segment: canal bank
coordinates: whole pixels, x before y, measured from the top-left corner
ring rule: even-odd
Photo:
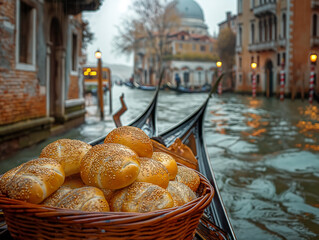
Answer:
[[[269,99],[262,97],[253,99],[249,96],[230,94],[224,94],[220,96],[215,96],[210,100],[205,119],[205,137],[210,158],[221,193],[238,239],[315,239],[318,234],[319,215],[318,204],[319,193],[317,187],[319,183],[319,114],[318,103],[310,107],[306,101],[285,99],[284,103],[274,98]],[[13,157],[0,163],[1,173],[14,166],[38,156],[44,146],[57,139],[64,137],[89,141],[107,133],[114,127],[111,118],[107,117],[105,122],[101,122],[95,114],[97,110],[93,102],[87,109],[86,123],[77,128],[73,129],[64,135],[60,135],[18,153]],[[178,94],[167,91],[161,91],[159,95],[158,108],[158,117],[159,133],[181,120],[196,109],[206,99],[206,94]],[[140,90],[133,90],[126,87],[114,86],[114,111],[120,108],[119,97],[123,91],[128,108],[121,121],[126,125],[146,108],[154,93]],[[105,113],[109,112],[106,106]]]

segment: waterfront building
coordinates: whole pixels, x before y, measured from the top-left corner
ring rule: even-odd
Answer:
[[[180,25],[168,34],[169,44],[169,51],[166,52],[164,58],[165,65],[169,68],[164,82],[169,82],[175,86],[175,82],[176,76],[179,76],[182,85],[188,87],[199,87],[205,84],[211,84],[216,73],[217,49],[217,40],[208,34],[208,28],[206,24],[202,8],[193,0],[175,0],[174,5],[176,11],[180,16]],[[155,75],[154,70],[156,67],[156,62],[153,55],[148,53],[142,45],[134,54],[134,75],[135,81],[145,85],[155,85],[158,79]]]
[[[30,145],[46,138],[52,134],[60,132],[80,124],[84,121],[85,110],[84,106],[83,83],[81,66],[85,60],[85,56],[82,52],[82,43],[83,23],[81,14],[82,10],[96,10],[100,4],[100,0],[62,1],[47,0],[43,1],[35,0],[9,0],[0,2],[0,108],[0,158],[17,149]]]
[[[220,32],[224,29],[229,28],[236,34],[237,30],[237,15],[233,15],[230,11],[226,12],[226,20],[223,21],[218,24],[219,28],[219,32]]]
[[[319,1],[309,0],[298,1],[296,0],[238,0],[237,31],[236,58],[236,92],[250,92],[252,88],[252,75],[251,62],[257,63],[257,92],[265,94],[269,96],[276,94],[278,95],[280,90],[280,71],[285,71],[285,94],[294,97],[298,94],[302,96],[309,91],[310,61],[310,55],[314,53],[318,54],[319,40]],[[318,93],[319,85],[317,84],[315,91]],[[318,74],[317,66],[315,72]]]

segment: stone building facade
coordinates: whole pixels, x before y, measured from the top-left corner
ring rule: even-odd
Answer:
[[[100,3],[96,0],[86,1],[21,0],[20,0],[0,0],[0,137],[0,153],[1,157],[17,149],[30,145],[56,133],[77,125],[84,121],[84,115],[83,82],[80,69],[84,58],[82,51],[82,20],[81,11],[86,10],[94,10],[98,8]]]
[[[207,26],[205,22],[203,11],[196,1],[192,0],[176,0],[174,6],[181,19],[180,26],[168,35],[170,48],[169,52],[164,57],[165,65],[169,67],[164,82],[169,82],[173,85],[175,85],[175,78],[178,74],[181,80],[181,84],[186,87],[190,87],[195,88],[200,87],[206,84],[212,84],[213,79],[216,75],[217,47],[217,40],[209,35]],[[134,77],[136,82],[147,85],[156,85],[157,80],[153,70],[156,66],[154,66],[154,56],[147,54],[142,44],[140,49],[134,53]]]
[[[319,39],[319,1],[315,0],[238,0],[237,33],[236,60],[236,91],[241,92],[250,92],[252,88],[252,75],[251,62],[257,63],[257,91],[267,96],[278,95],[280,90],[280,80],[279,75],[281,70],[285,72],[285,95],[294,97],[298,95],[304,96],[308,91],[309,87],[310,65],[310,56],[313,52],[318,55]],[[317,83],[315,91],[318,93],[319,87]],[[318,75],[318,67],[316,67],[316,72]]]

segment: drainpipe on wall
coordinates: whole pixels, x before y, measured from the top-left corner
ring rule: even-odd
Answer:
[[[286,34],[287,38],[286,47],[286,60],[285,67],[286,77],[285,92],[286,94],[288,90],[289,92],[290,84],[290,71],[289,73],[290,65],[290,40],[291,36],[290,35],[291,13],[290,9],[291,5],[291,0],[287,0],[287,20]]]

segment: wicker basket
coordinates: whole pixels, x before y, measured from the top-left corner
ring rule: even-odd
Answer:
[[[40,205],[32,204],[21,201],[8,198],[0,194],[0,209],[3,210],[8,228],[13,238],[18,239],[95,239],[180,239],[192,239],[200,219],[205,209],[211,202],[215,191],[206,178],[199,173],[201,181],[200,186],[197,192],[198,198],[182,206],[148,213],[134,213],[112,212],[95,213],[48,207]]]

